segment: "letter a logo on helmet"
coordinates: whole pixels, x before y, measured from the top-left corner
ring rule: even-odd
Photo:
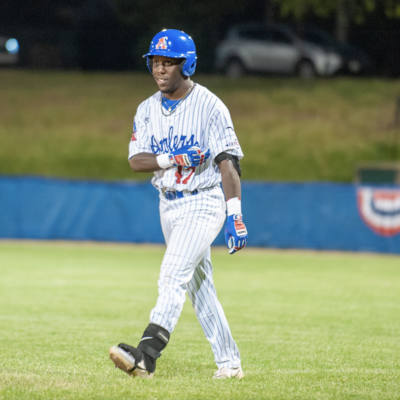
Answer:
[[[150,45],[149,52],[142,57],[147,58],[147,66],[152,74],[152,56],[160,56],[174,58],[185,59],[185,62],[180,65],[181,73],[185,76],[190,76],[194,74],[196,68],[197,58],[195,45],[193,39],[183,31],[168,29],[169,30],[164,30],[155,35]]]
[[[158,50],[166,50],[168,47],[168,42],[167,44],[168,37],[163,37],[161,38],[160,38],[155,48]]]

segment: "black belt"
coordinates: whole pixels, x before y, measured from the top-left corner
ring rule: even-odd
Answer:
[[[186,190],[182,191],[165,189],[160,189],[160,193],[161,193],[163,197],[169,200],[176,200],[174,199],[195,195],[204,191],[208,191],[213,189],[219,185],[214,185],[216,186],[206,188],[198,189],[196,189],[192,191]]]
[[[174,200],[178,198],[181,198],[189,196],[198,194],[199,192],[200,191],[196,189],[192,191],[187,190],[185,191],[170,190],[162,189],[161,192],[164,197],[169,200]]]

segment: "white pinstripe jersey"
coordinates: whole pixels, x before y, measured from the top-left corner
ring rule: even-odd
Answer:
[[[139,105],[134,120],[134,130],[129,147],[129,159],[135,155],[142,152],[157,154],[169,153],[185,145],[197,145],[206,150],[210,148],[210,157],[204,165],[194,168],[172,167],[168,169],[155,172],[151,183],[158,189],[187,190],[202,189],[215,186],[221,182],[221,175],[218,167],[212,160],[223,151],[242,158],[243,154],[235,132],[229,111],[220,99],[203,86],[196,84],[189,96],[177,107],[175,112],[170,115],[167,110],[161,110],[161,92],[158,92]]]

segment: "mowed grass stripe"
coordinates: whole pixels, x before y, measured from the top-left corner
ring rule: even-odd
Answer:
[[[353,181],[354,166],[361,161],[395,160],[400,158],[400,141],[399,128],[394,125],[395,101],[400,92],[400,80],[334,78],[303,81],[294,78],[250,77],[234,81],[218,76],[194,75],[194,81],[205,86],[221,98],[230,110],[238,137],[245,154],[242,164],[243,179],[301,181]],[[108,179],[148,179],[151,174],[133,174],[127,162],[128,146],[131,137],[133,117],[139,104],[158,90],[153,79],[149,73],[107,73],[53,72],[0,70],[0,138],[0,174],[30,174],[73,178]]]
[[[114,368],[107,354],[109,347],[122,341],[136,344],[148,322],[149,312],[156,302],[159,267],[163,256],[163,247],[150,247],[40,243],[2,243],[0,250],[0,399],[126,399],[130,398],[163,399],[398,399],[400,391],[400,264],[398,256],[290,252],[272,252],[248,249],[230,257],[224,249],[215,249],[213,256],[215,285],[241,352],[246,377],[240,381],[215,381],[211,379],[215,366],[212,353],[188,300],[168,347],[159,361],[154,381],[134,380]]]

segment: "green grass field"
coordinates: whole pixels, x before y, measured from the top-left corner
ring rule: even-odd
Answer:
[[[400,80],[333,78],[306,82],[293,78],[249,77],[236,81],[217,76],[196,75],[194,81],[206,86],[223,100],[231,112],[237,134],[245,154],[243,165],[243,179],[302,181],[352,181],[356,164],[363,161],[400,160],[400,128],[394,127],[395,99],[400,93]],[[127,163],[127,150],[132,131],[132,122],[138,104],[157,91],[156,85],[149,73],[97,73],[0,70],[0,174],[30,174],[85,179],[148,179],[148,174],[132,174]]]
[[[210,378],[216,369],[211,351],[188,300],[169,344],[159,361],[155,377],[152,381],[135,380],[114,368],[107,354],[109,347],[122,341],[136,344],[148,322],[149,312],[156,302],[158,272],[164,249],[160,247],[96,244],[0,242],[0,399],[305,399],[400,399],[400,257],[380,255],[270,251],[247,249],[231,257],[226,250],[217,248],[213,251],[214,276],[218,294],[241,352],[245,378],[241,380],[215,381]]]

